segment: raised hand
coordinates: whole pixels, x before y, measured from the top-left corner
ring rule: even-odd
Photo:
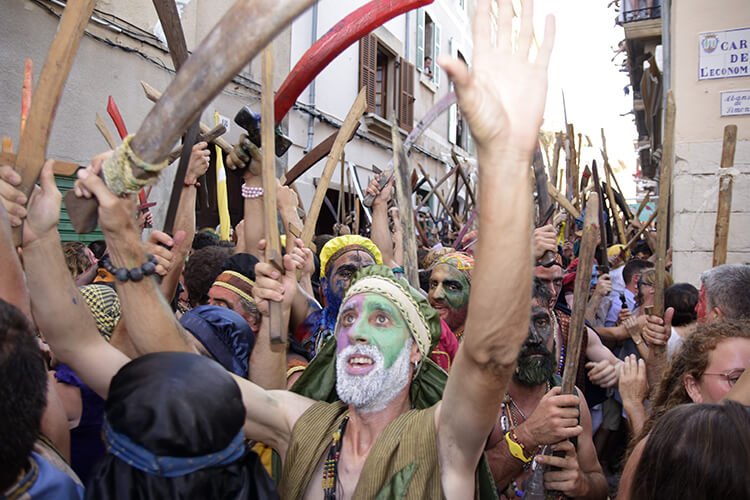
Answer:
[[[535,61],[529,61],[529,51],[533,37],[532,17],[533,13],[533,1],[523,1],[519,39],[514,50],[511,39],[513,10],[511,0],[499,0],[499,7],[497,41],[496,46],[492,46],[491,19],[491,0],[478,0],[473,35],[474,44],[471,74],[463,61],[442,56],[437,60],[454,83],[459,105],[468,123],[479,151],[493,149],[499,151],[514,149],[525,155],[535,147],[543,116],[547,90],[547,69],[554,39],[554,20],[551,15],[547,18],[543,43],[538,52]]]
[[[373,209],[377,206],[382,206],[387,207],[388,203],[392,197],[392,190],[395,179],[393,176],[382,190],[379,188],[379,182],[381,174],[376,174],[370,181],[366,190],[366,194],[374,195],[374,199],[372,205]]]
[[[671,334],[671,324],[674,313],[674,308],[669,307],[665,312],[664,319],[654,315],[649,315],[645,326],[642,331],[642,335],[644,339],[650,345],[666,345]]]
[[[539,445],[556,443],[579,435],[583,429],[579,423],[578,396],[572,395],[561,395],[561,387],[554,387],[544,395],[538,405],[525,421],[516,428],[519,439],[526,444],[527,450]]]
[[[203,141],[195,144],[192,149],[190,158],[185,176],[185,184],[195,184],[198,178],[205,174],[209,166],[210,160],[210,153],[207,142]]]
[[[27,245],[39,239],[52,232],[57,232],[62,196],[57,187],[55,182],[53,168],[53,161],[47,160],[40,174],[40,187],[34,187],[29,203],[23,230],[23,244]]]

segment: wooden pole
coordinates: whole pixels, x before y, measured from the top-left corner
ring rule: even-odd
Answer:
[[[404,273],[412,288],[419,289],[417,250],[414,222],[415,216],[411,198],[412,192],[411,188],[409,163],[403,146],[395,117],[391,126],[391,132],[393,151],[393,164],[395,176],[396,196],[399,208],[399,221],[403,229]]]
[[[576,218],[580,218],[581,214],[578,209],[574,207],[570,201],[564,196],[548,181],[548,189],[549,193],[558,204],[563,208],[571,215]]]
[[[340,182],[339,201],[337,209],[337,223],[342,224],[343,220],[344,206],[344,196],[345,198],[344,189],[344,181],[345,173],[344,175],[345,159],[345,155],[343,152],[341,156],[340,171]]]
[[[22,136],[30,108],[32,99],[33,87],[33,64],[31,59],[27,57],[24,67],[24,76],[22,90],[21,117],[20,124],[20,130],[19,137]]]
[[[720,171],[719,191],[713,255],[713,267],[727,263],[726,262],[732,195],[732,188],[733,180],[731,174],[726,173],[727,169],[733,168],[737,134],[737,125],[727,125],[724,129],[724,133]]]
[[[552,161],[550,164],[550,171],[549,173],[550,181],[554,187],[557,185],[558,177],[558,171],[559,165],[560,153],[562,146],[563,135],[561,132],[555,134],[555,141]]]
[[[622,190],[619,185],[617,178],[609,162],[607,162],[606,167],[609,171],[609,174],[612,179],[617,190],[623,197],[624,200],[624,195],[622,195]],[[632,220],[633,215],[628,206],[626,202],[624,205],[626,210],[627,218]]]
[[[570,190],[568,194],[573,204],[577,206],[579,187],[579,175],[577,161],[577,155],[575,145],[575,133],[573,124],[568,124],[567,136],[569,145],[570,156],[568,159],[569,179],[571,184],[569,188]]]
[[[599,228],[598,218],[599,210],[599,201],[596,192],[590,192],[586,208],[582,241],[579,252],[579,260],[574,287],[574,302],[570,321],[568,339],[565,349],[565,364],[562,379],[562,394],[573,394],[577,375],[582,339],[585,334],[585,311],[587,306],[594,255]]]
[[[261,116],[265,119],[261,119],[262,165],[262,172],[264,215],[264,228],[266,244],[265,249],[265,261],[274,265],[282,274],[284,270],[281,255],[280,239],[277,218],[276,194],[274,121],[270,118],[274,116],[273,68],[273,55],[270,43],[263,51],[262,68]],[[270,301],[269,306],[270,339],[272,344],[287,344],[287,333],[283,325],[282,309],[281,303]]]
[[[358,124],[360,118],[367,108],[366,95],[366,87],[363,87],[346,117],[340,129],[332,147],[312,201],[302,233],[302,239],[307,248],[311,244],[317,222],[326,192],[334,171],[345,145],[352,133],[352,131]]]
[[[604,166],[606,182],[606,191],[610,209],[615,222],[618,233],[620,243],[624,244],[627,240],[625,233],[623,221],[622,220],[618,213],[617,205],[611,184],[611,178],[608,157],[606,147],[606,139],[603,128],[601,129],[602,139],[602,147],[603,145],[602,153],[604,161]]]
[[[70,0],[66,5],[46,59],[35,91],[36,96],[31,105],[23,134],[19,140],[18,151],[14,167],[19,173],[22,180],[18,189],[29,196],[38,178],[44,163],[48,141],[56,109],[81,39],[95,5],[95,0]],[[13,230],[14,240],[17,247],[22,241],[22,226]]]
[[[650,200],[651,196],[651,192],[647,190],[646,195],[642,201],[639,205],[637,209],[636,216],[634,217],[639,218],[643,210],[647,205]]]
[[[656,218],[659,212],[655,210],[650,217],[643,225],[633,237],[625,244],[626,250],[632,248],[633,245],[638,241],[640,237],[647,229]]]
[[[656,275],[655,292],[653,314],[660,317],[664,317],[664,298],[666,269],[665,262],[668,236],[667,232],[669,214],[668,210],[671,193],[671,182],[674,159],[674,145],[676,108],[672,90],[668,90],[666,101],[665,130],[663,146],[663,151],[660,169],[659,194],[657,213],[657,243],[655,265]],[[666,346],[653,345],[650,351],[652,356],[665,357],[666,353]]]
[[[117,143],[109,130],[106,125],[106,124],[100,115],[96,113],[95,125],[102,135],[110,148],[113,149],[117,148]]]

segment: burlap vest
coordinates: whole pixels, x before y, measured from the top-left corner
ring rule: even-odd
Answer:
[[[444,497],[440,480],[434,413],[436,406],[423,410],[411,410],[398,417],[387,426],[372,448],[366,460],[353,496],[356,499],[438,499]],[[330,446],[333,432],[340,427],[348,406],[340,402],[333,403],[317,402],[298,419],[294,427],[284,466],[282,479],[279,490],[282,499],[301,499],[317,465]]]

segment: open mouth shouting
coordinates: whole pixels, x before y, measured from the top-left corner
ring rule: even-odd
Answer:
[[[360,354],[356,354],[347,358],[346,369],[347,373],[354,375],[364,375],[370,372],[375,366],[375,361],[368,356]]]

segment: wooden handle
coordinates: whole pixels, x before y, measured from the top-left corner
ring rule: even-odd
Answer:
[[[302,233],[302,239],[308,248],[314,235],[315,229],[325,195],[339,159],[352,132],[367,108],[366,95],[366,87],[363,87],[359,93],[352,107],[349,111],[338,133],[333,145],[319,182],[313,199],[311,203]]]
[[[599,201],[597,194],[592,191],[586,204],[582,242],[579,251],[579,261],[574,286],[574,298],[573,309],[570,320],[568,339],[565,349],[565,365],[562,378],[562,394],[573,394],[576,380],[582,339],[584,335],[585,321],[585,312],[587,304],[595,250],[597,246],[596,242],[599,229],[598,225]]]
[[[727,263],[726,262],[730,217],[732,197],[732,187],[733,181],[731,176],[721,173],[721,169],[727,169],[733,167],[736,146],[737,132],[737,125],[727,125],[724,130],[724,134],[721,160],[717,214],[715,228],[715,234],[713,254],[713,267]]]
[[[394,116],[391,128],[394,174],[396,178],[396,196],[399,208],[399,220],[403,230],[404,274],[412,287],[419,289],[417,250],[414,223],[415,215],[411,200],[412,191],[409,174],[411,170],[408,163],[408,159],[405,153],[396,121]]]

